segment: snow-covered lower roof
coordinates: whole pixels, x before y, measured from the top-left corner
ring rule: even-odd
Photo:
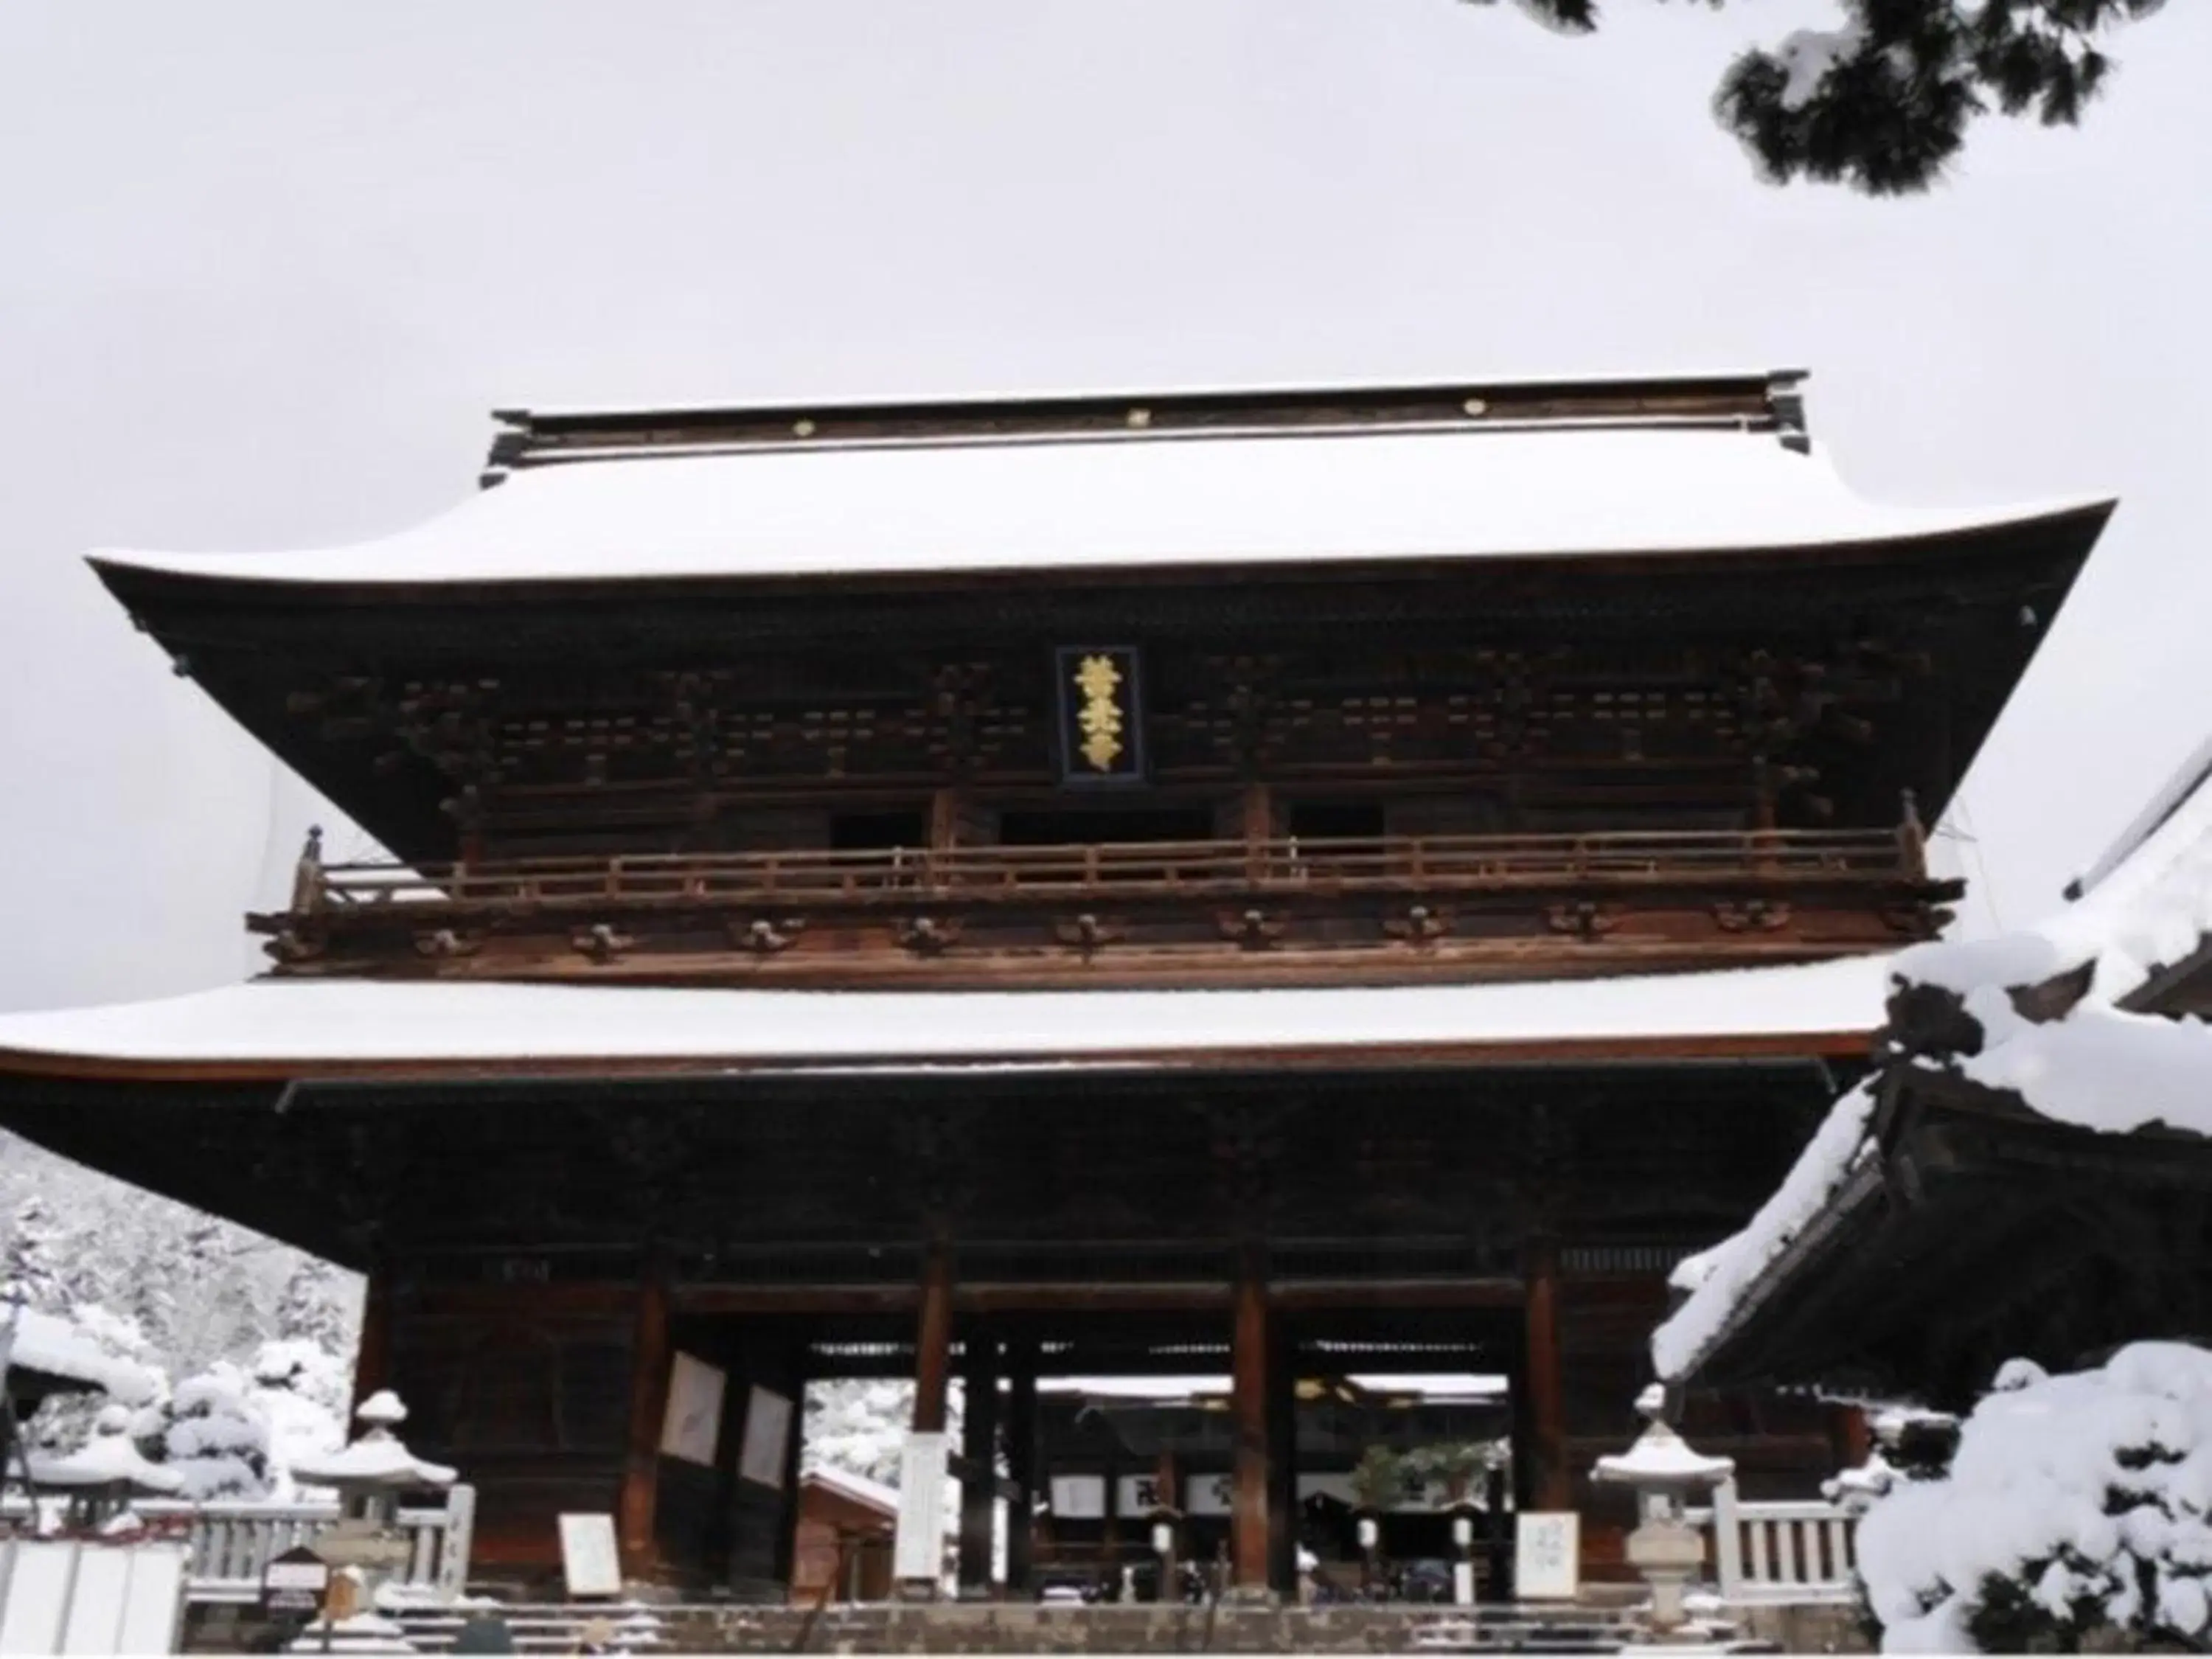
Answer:
[[[28,1460],[32,1481],[39,1486],[79,1489],[127,1486],[144,1493],[173,1493],[185,1490],[185,1478],[179,1469],[150,1462],[142,1455],[122,1422],[109,1420],[106,1413],[96,1431],[79,1450],[62,1456],[32,1455]]]
[[[9,1367],[101,1389],[118,1401],[137,1405],[152,1398],[156,1386],[152,1374],[144,1368],[108,1354],[63,1317],[24,1308],[0,1307],[0,1353],[5,1353]]]
[[[64,1061],[330,1075],[363,1066],[382,1072],[642,1066],[737,1071],[1096,1065],[1121,1067],[1298,1058],[1319,1064],[1380,1064],[1432,1051],[1480,1051],[1497,1059],[1634,1054],[1656,1042],[1684,1053],[1786,1054],[1854,1051],[1880,1024],[1889,957],[1863,957],[1814,964],[1563,981],[1381,988],[1001,992],[855,992],[268,979],[158,1001],[0,1016],[0,1063],[28,1071]]]
[[[1603,425],[1490,426],[1437,429],[1375,428],[1233,436],[1176,434],[971,443],[763,448],[702,456],[642,453],[527,468],[416,528],[352,545],[252,555],[103,551],[100,562],[228,579],[309,583],[434,584],[653,578],[830,576],[1056,568],[1255,565],[1368,559],[1589,556],[1814,548],[1942,536],[2109,506],[2087,498],[1984,509],[1889,507],[1863,501],[1844,485],[1824,452],[1787,447],[1771,430]]]
[[[1981,1030],[1976,1053],[1905,1061],[1923,1068],[1941,1065],[1986,1088],[2010,1094],[2051,1121],[2117,1134],[2155,1126],[2212,1137],[2212,1025],[2131,1011],[2124,1005],[2159,972],[2196,957],[2212,933],[2212,780],[2202,768],[2178,795],[2161,791],[2124,855],[2108,862],[2080,899],[2027,927],[1988,939],[1916,945],[1888,960],[1897,981],[1954,991]],[[1792,1243],[1814,1226],[1874,1147],[1868,1137],[1875,1103],[1871,1080],[1844,1094],[1774,1194],[1741,1232],[1675,1267],[1673,1283],[1690,1295],[1653,1335],[1654,1365],[1662,1378],[1687,1376],[1775,1271]],[[2087,968],[2087,992],[2059,1018],[2031,1018],[2013,999],[2012,989],[2041,984]]]

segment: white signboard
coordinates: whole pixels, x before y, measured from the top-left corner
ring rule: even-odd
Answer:
[[[569,1596],[620,1596],[623,1589],[615,1522],[611,1514],[562,1514],[557,1518],[566,1585]]]
[[[945,1510],[947,1438],[943,1433],[909,1431],[902,1450],[899,1508],[894,1540],[894,1577],[900,1581],[924,1580],[935,1583],[942,1576],[945,1557]]]
[[[1050,1504],[1053,1515],[1060,1519],[1084,1520],[1103,1519],[1105,1513],[1105,1487],[1103,1475],[1054,1475],[1050,1481]]]
[[[663,1455],[710,1468],[715,1463],[726,1376],[722,1370],[680,1352],[674,1355],[659,1449]]]
[[[781,1491],[785,1482],[793,1409],[791,1398],[757,1385],[750,1392],[738,1473],[742,1479]]]
[[[1572,1511],[1548,1512],[1521,1511],[1516,1516],[1516,1542],[1514,1587],[1517,1600],[1572,1600],[1578,1593],[1579,1541],[1578,1515]]]

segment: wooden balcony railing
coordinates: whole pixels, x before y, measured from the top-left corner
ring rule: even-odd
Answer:
[[[911,904],[919,899],[980,903],[1112,896],[1126,897],[1479,892],[1572,886],[1601,890],[1705,884],[1890,885],[1927,879],[1917,825],[1895,830],[1668,832],[1329,839],[794,851],[526,859],[469,865],[303,864],[292,912],[331,921],[392,909],[596,910],[614,904],[637,910],[718,903]]]

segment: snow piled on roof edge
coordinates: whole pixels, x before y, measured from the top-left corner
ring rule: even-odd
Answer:
[[[1949,1068],[1990,1090],[2014,1092],[2032,1110],[2053,1121],[2114,1134],[2156,1126],[2212,1137],[2212,1028],[2194,1018],[2174,1020],[2116,1006],[2160,970],[2193,956],[2212,932],[2212,789],[2203,776],[2162,823],[2079,902],[2028,927],[1989,939],[1916,945],[1893,958],[1893,982],[1931,985],[1956,992],[1983,1030],[1979,1052],[1954,1060]],[[1653,1333],[1650,1346],[1658,1376],[1673,1382],[1691,1374],[1768,1269],[1824,1208],[1870,1146],[1866,1138],[1875,1102],[1869,1079],[1841,1097],[1776,1193],[1741,1231],[1678,1265],[1669,1282],[1689,1296]],[[2022,1016],[2008,990],[2039,982],[2091,967],[2088,994],[2062,1018],[2037,1022]],[[1909,1064],[1933,1071],[1940,1063],[1917,1056]]]

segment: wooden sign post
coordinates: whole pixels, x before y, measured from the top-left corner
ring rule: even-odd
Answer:
[[[1572,1600],[1579,1591],[1579,1516],[1572,1510],[1521,1512],[1516,1516],[1514,1592],[1516,1601]]]
[[[310,1547],[302,1544],[273,1558],[264,1569],[262,1582],[262,1601],[264,1610],[272,1613],[312,1613],[319,1608],[331,1583],[331,1565]]]
[[[597,1597],[620,1598],[623,1587],[614,1517],[611,1514],[562,1514],[557,1518],[566,1589],[571,1598]]]

